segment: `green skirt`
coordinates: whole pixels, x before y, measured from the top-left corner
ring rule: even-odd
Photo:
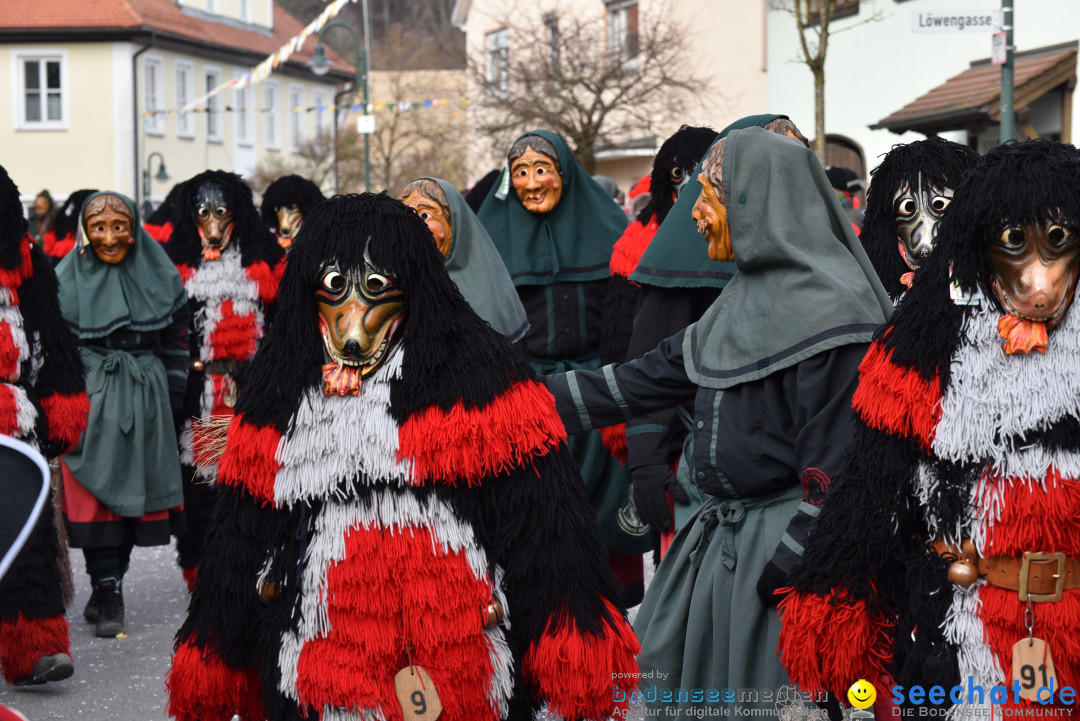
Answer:
[[[652,530],[641,521],[632,500],[629,470],[613,457],[604,445],[599,430],[569,436],[566,446],[579,466],[590,505],[595,510],[601,538],[609,553],[623,555],[644,554],[652,549]],[[542,376],[574,370],[593,370],[599,367],[598,356],[592,356],[580,359],[556,361],[536,358],[530,359],[534,369]]]
[[[665,714],[672,718],[691,718],[690,709],[715,708],[723,715],[737,714],[736,707],[757,709],[755,716],[771,717],[777,705],[790,699],[792,685],[777,656],[780,623],[774,607],[766,607],[756,592],[756,583],[804,496],[799,485],[774,495],[736,500],[723,500],[710,496],[675,537],[645,596],[634,625],[642,646],[640,665],[642,673],[641,690],[646,708],[679,709]]]

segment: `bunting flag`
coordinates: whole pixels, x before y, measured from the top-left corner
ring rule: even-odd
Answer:
[[[240,112],[247,113],[290,112],[333,112],[340,108],[347,108],[350,112],[357,113],[364,112],[364,104],[330,105],[259,108],[248,108],[242,109],[225,106],[212,111],[205,107],[190,107],[186,105],[183,109],[144,111],[143,116],[172,117],[180,112],[189,113],[209,113]],[[466,97],[455,99],[431,99],[419,101],[387,102],[369,103],[366,107],[367,114],[387,111],[404,113],[415,110],[427,110],[456,104],[455,114],[457,114],[469,104]],[[226,88],[235,86],[242,78],[233,78],[234,85],[226,84]]]
[[[243,89],[262,82],[267,79],[274,69],[290,58],[292,54],[299,50],[310,36],[316,34],[347,4],[356,0],[331,0],[317,18],[310,23],[298,34],[285,43],[281,48],[254,67],[238,76],[220,84],[200,97],[180,107],[165,111],[152,111],[147,114],[171,117],[182,113],[199,112],[198,106],[203,105],[211,98],[228,89]]]

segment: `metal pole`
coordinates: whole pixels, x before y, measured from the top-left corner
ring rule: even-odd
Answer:
[[[369,64],[370,38],[368,16],[368,0],[362,0],[362,17],[364,36],[363,67],[363,114],[368,115],[369,91]],[[364,134],[364,143],[365,192],[370,192],[370,171],[369,134]]]
[[[1006,60],[1001,69],[1000,142],[1012,140],[1015,136],[1014,78],[1013,27],[1013,0],[1002,0],[1003,28],[1006,34]]]

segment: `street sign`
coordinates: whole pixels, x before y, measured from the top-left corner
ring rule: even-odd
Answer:
[[[1003,14],[1001,9],[982,10],[969,8],[958,10],[912,10],[912,33],[928,33],[941,32],[973,34],[978,33],[995,33],[1003,28]]]
[[[358,134],[373,134],[375,131],[375,115],[357,115],[357,130]]]
[[[1007,35],[1005,31],[1001,31],[992,35],[992,41],[991,64],[996,65],[1002,65],[1006,63],[1007,57]]]

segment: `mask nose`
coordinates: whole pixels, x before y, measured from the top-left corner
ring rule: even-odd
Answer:
[[[916,248],[914,255],[920,266],[927,260],[931,252],[931,248],[924,244]]]
[[[348,356],[353,359],[360,359],[362,356],[362,351],[360,343],[355,339],[350,339],[345,342],[343,349]]]

